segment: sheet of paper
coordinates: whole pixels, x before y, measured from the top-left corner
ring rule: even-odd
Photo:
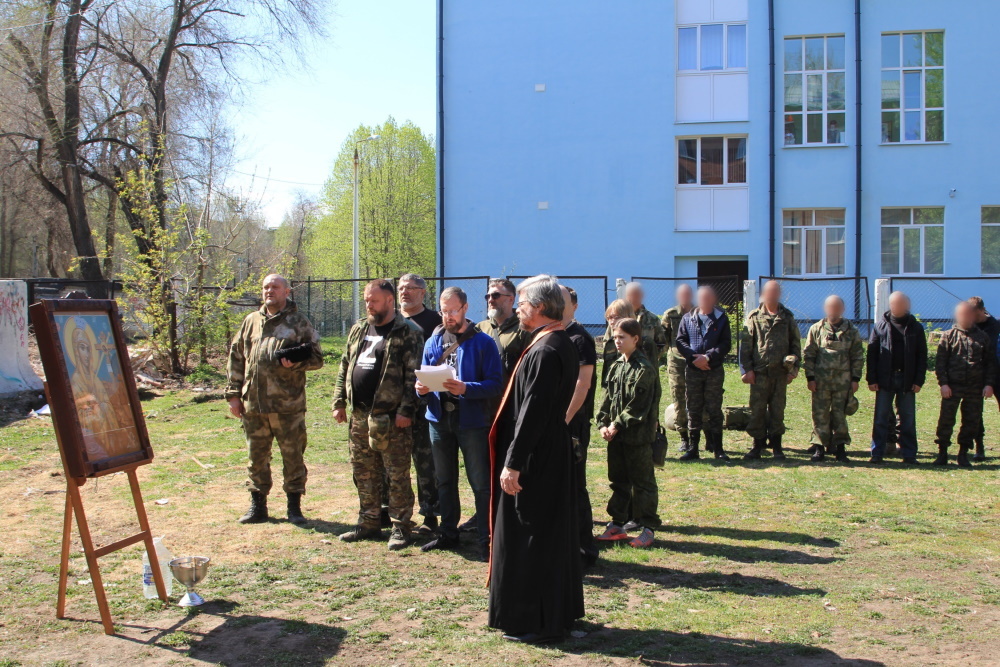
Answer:
[[[435,392],[442,392],[446,391],[443,384],[446,380],[458,378],[453,367],[446,365],[435,366],[423,365],[420,370],[416,371],[417,380]]]

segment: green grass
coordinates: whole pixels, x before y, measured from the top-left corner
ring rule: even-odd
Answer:
[[[566,657],[599,665],[613,659],[710,664],[795,664],[806,657],[822,665],[843,658],[866,658],[886,664],[916,664],[951,657],[956,661],[988,660],[1000,637],[1000,542],[996,531],[1000,485],[995,458],[974,470],[928,466],[938,409],[932,385],[917,397],[922,466],[865,465],[873,399],[866,391],[851,424],[855,439],[849,464],[807,462],[810,427],[808,395],[801,379],[791,386],[787,413],[789,462],[679,463],[672,433],[670,459],[658,475],[662,527],[650,551],[610,547],[586,580],[586,636],[549,649],[511,646],[485,627],[484,567],[473,560],[473,542],[459,554],[386,553],[384,543],[345,545],[334,536],[353,522],[358,507],[347,458],[346,427],[334,425],[329,407],[342,338],[323,340],[327,366],[308,377],[310,487],[303,506],[313,522],[303,530],[281,521],[249,528],[233,521],[245,508],[245,457],[240,430],[217,393],[174,391],[143,403],[157,459],[140,471],[153,533],[163,534],[174,555],[205,553],[214,559],[209,576],[198,589],[212,603],[190,613],[141,598],[138,583],[139,546],[100,559],[115,622],[142,642],[120,646],[123,660],[190,658],[211,663],[320,664],[326,661],[379,664],[550,664]],[[0,515],[0,615],[0,666],[78,661],[50,647],[106,647],[98,626],[72,619],[97,619],[89,576],[75,536],[68,598],[69,621],[53,618],[63,483],[50,422],[28,419],[0,429],[0,489],[9,500]],[[97,542],[102,545],[134,530],[128,512],[129,486],[120,474],[89,483],[82,489]],[[596,521],[606,521],[606,456],[595,433],[589,458],[589,483]],[[727,367],[726,404],[745,404],[749,391]],[[739,456],[751,446],[745,433],[726,432],[726,449]],[[1000,419],[992,407],[987,413],[988,441],[995,455]],[[284,517],[281,493],[272,494],[272,515]],[[161,628],[160,634],[141,634],[136,626]],[[463,485],[463,507],[471,508],[471,495]]]

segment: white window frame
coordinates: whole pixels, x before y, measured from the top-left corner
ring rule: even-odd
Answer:
[[[705,23],[687,24],[676,25],[675,54],[676,69],[678,74],[685,75],[703,75],[727,72],[747,72],[749,67],[749,34],[747,21],[714,21]],[[723,35],[722,44],[723,48],[722,59],[723,66],[719,69],[703,70],[701,60],[702,28],[713,25],[723,25]],[[745,65],[741,67],[729,67],[729,28],[736,25],[743,26],[745,47],[744,59]],[[681,69],[681,49],[680,30],[692,28],[696,30],[695,48],[696,52],[696,69]]]
[[[886,206],[880,209],[880,217],[883,211],[890,210],[905,210],[909,212],[909,222],[904,224],[882,224],[880,218],[880,236],[879,242],[880,254],[880,270],[883,251],[882,246],[882,230],[893,228],[897,230],[898,240],[898,273],[887,273],[882,271],[883,275],[898,276],[940,276],[945,275],[945,251],[944,247],[945,207],[937,206],[914,206],[910,207]],[[942,246],[941,269],[940,273],[927,273],[926,268],[926,231],[930,228],[942,228]],[[905,250],[904,237],[904,231],[910,229],[920,229],[920,272],[904,272],[904,254]],[[914,222],[915,213],[916,209],[940,209],[942,213],[942,224],[918,224]]]
[[[674,182],[678,188],[704,188],[708,189],[721,188],[743,188],[748,187],[750,181],[749,174],[749,139],[747,134],[708,134],[707,135],[679,136],[675,137],[675,173]],[[722,167],[723,183],[719,184],[702,184],[702,139],[723,139],[723,163]],[[696,157],[697,168],[696,175],[696,183],[679,183],[680,171],[680,154],[679,147],[680,141],[697,140]],[[744,164],[745,178],[743,182],[729,183],[729,168],[728,143],[730,139],[740,139],[745,140]]]
[[[846,225],[846,208],[824,208],[791,208],[782,210],[782,275],[790,277],[842,277],[846,275],[847,254],[846,249],[847,234]],[[839,273],[830,273],[828,269],[829,264],[827,252],[828,246],[828,231],[833,229],[841,230],[843,234],[844,251],[843,272]],[[784,263],[785,230],[801,230],[798,252],[799,256],[799,261],[802,271],[796,274],[786,273]],[[805,231],[821,231],[822,263],[822,271],[810,273],[805,270],[808,264],[806,258],[807,252],[805,240]],[[815,225],[817,211],[833,211],[841,213],[845,223],[841,225]],[[811,223],[807,225],[786,225],[785,220],[785,213],[790,211],[807,212],[811,217]]]
[[[791,41],[799,41],[802,63],[802,70],[784,70],[784,48],[782,52],[782,89],[781,114],[786,117],[792,115],[801,116],[801,121],[802,143],[788,143],[786,133],[783,145],[788,148],[831,146],[846,146],[847,124],[847,73],[846,68],[847,48],[846,37],[842,34],[788,36],[783,39],[783,46]],[[798,74],[800,81],[802,98],[800,111],[786,111],[785,106],[785,97],[787,93],[785,77]],[[807,39],[823,39],[823,69],[814,70],[806,70],[805,48]],[[829,74],[841,74],[844,78],[844,109],[829,109]],[[822,76],[822,109],[818,111],[808,111],[808,76]],[[836,69],[829,69],[828,45],[830,37],[844,39],[844,68]],[[822,139],[818,142],[808,142],[808,119],[809,115],[822,115]],[[829,142],[829,117],[832,113],[843,116],[840,142]]]
[[[1000,229],[1000,222],[985,222],[985,214],[988,209],[993,209],[1000,210],[1000,206],[992,205],[981,205],[980,245],[981,249],[980,254],[981,269],[980,274],[983,276],[995,276],[1000,275],[1000,272],[986,272],[982,261],[982,254],[985,244],[983,236],[986,228]]]
[[[899,79],[899,106],[894,109],[884,107],[881,92],[883,84],[880,76],[880,145],[921,144],[939,144],[947,141],[947,133],[946,124],[948,116],[946,112],[947,80],[945,69],[944,50],[945,30],[924,30],[922,31],[890,31],[881,34],[879,56],[881,61],[882,57],[881,48],[883,38],[895,36],[900,40],[899,66],[886,67],[882,62],[881,72],[897,72]],[[940,69],[942,78],[942,106],[927,107],[926,89],[927,71]],[[921,35],[921,66],[907,66],[903,64],[904,38],[908,35]],[[905,73],[920,72],[920,105],[916,108],[906,108]],[[942,63],[938,65],[926,65],[927,34],[940,34],[942,41]],[[942,115],[941,139],[927,140],[927,113],[940,111]],[[905,116],[908,112],[920,113],[920,121],[921,139],[906,139]],[[884,114],[896,113],[900,141],[891,141],[883,120]]]

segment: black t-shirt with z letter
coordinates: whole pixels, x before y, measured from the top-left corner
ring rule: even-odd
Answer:
[[[373,404],[376,391],[380,381],[383,365],[386,343],[385,338],[392,329],[393,321],[381,326],[370,325],[367,334],[362,342],[352,376],[353,401],[355,405],[370,409]]]

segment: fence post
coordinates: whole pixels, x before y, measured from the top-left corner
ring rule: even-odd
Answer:
[[[743,303],[744,315],[746,315],[757,308],[759,304],[758,299],[758,288],[757,281],[751,280],[745,280],[743,283]]]
[[[622,278],[616,278],[616,299],[625,299],[625,293],[626,281]]]
[[[875,280],[875,311],[872,319],[876,320],[889,310],[889,297],[891,290],[890,279],[882,278]]]

